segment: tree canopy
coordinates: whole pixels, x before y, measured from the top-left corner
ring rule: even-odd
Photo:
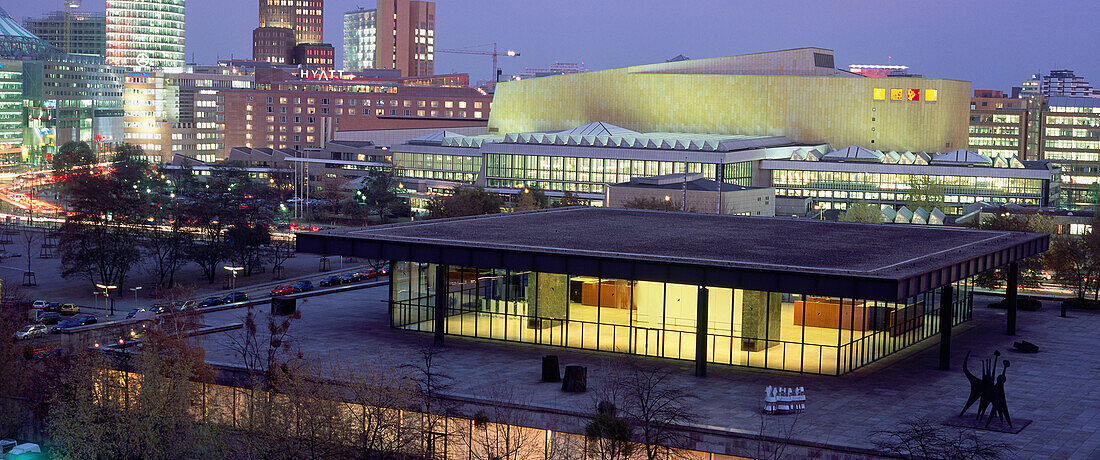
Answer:
[[[499,213],[503,204],[502,200],[496,195],[487,192],[479,187],[464,187],[455,190],[454,195],[434,198],[428,205],[429,218],[442,218]]]
[[[879,205],[866,202],[860,202],[854,204],[844,213],[840,216],[840,220],[846,222],[883,223],[882,211]]]

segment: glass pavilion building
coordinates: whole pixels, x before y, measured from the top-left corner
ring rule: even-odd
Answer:
[[[810,219],[761,218],[598,208],[561,208],[551,210],[431,221],[299,235],[298,251],[392,260],[389,309],[393,328],[434,333],[437,341],[453,335],[696,361],[698,374],[712,363],[834,375],[848,372],[938,334],[941,338],[941,365],[945,365],[951,327],[971,318],[973,275],[1004,265],[1015,274],[1017,260],[1042,252],[1048,245],[1047,235],[940,228],[818,222]],[[898,249],[898,241],[922,240],[922,254]],[[637,232],[639,228],[676,230],[675,239],[663,231]],[[784,235],[816,235],[812,238],[775,238]],[[1010,307],[1010,327],[1014,328],[1015,309]]]

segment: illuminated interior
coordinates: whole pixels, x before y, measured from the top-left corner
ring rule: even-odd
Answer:
[[[929,291],[899,303],[734,289],[647,281],[620,280],[564,274],[446,266],[446,316],[443,322],[445,334],[688,360],[696,359],[700,298],[707,299],[706,360],[714,363],[822,374],[844,374],[939,333],[939,294]],[[391,287],[390,308],[392,328],[434,332],[438,264],[395,262]],[[968,279],[954,283],[954,325],[970,319],[973,283]]]

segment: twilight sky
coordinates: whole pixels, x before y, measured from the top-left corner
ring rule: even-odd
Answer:
[[[837,67],[853,64],[902,64],[925,76],[971,80],[976,88],[1007,89],[1036,72],[1062,68],[1072,68],[1096,86],[1100,85],[1100,41],[1097,36],[1100,0],[573,0],[437,0],[436,41],[437,48],[464,48],[498,42],[502,49],[513,48],[523,55],[499,60],[506,74],[528,67],[543,68],[556,61],[583,62],[591,70],[663,61],[678,54],[700,58],[811,46],[835,49]],[[212,63],[220,57],[250,58],[251,31],[257,23],[257,0],[187,0],[187,53],[201,63]],[[491,62],[488,56],[437,53],[436,73],[470,72],[472,81],[490,76]],[[343,12],[359,6],[374,7],[374,0],[325,0],[325,39],[337,48],[337,63],[341,53]],[[62,0],[3,0],[3,7],[18,20],[62,7]],[[85,0],[81,10],[104,10],[104,0]]]

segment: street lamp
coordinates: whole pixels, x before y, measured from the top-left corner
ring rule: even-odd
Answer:
[[[93,291],[94,301],[93,307],[96,308],[98,308],[98,295],[100,295],[100,293],[97,289],[97,291]]]
[[[130,290],[134,292],[135,304],[138,302],[138,291],[142,289],[141,285],[136,287],[130,288]]]
[[[232,273],[231,284],[230,290],[235,289],[235,279],[239,271],[244,270],[244,267],[223,266],[223,268],[231,272]]]
[[[106,305],[107,299],[110,299],[110,308],[109,312],[107,316],[114,316],[114,298],[110,296],[110,291],[117,289],[117,286],[113,285],[95,284],[96,287],[103,290],[105,297],[105,309]]]

